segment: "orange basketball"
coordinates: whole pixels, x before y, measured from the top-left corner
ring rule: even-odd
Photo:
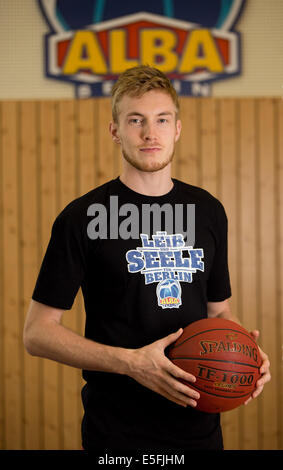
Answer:
[[[210,413],[224,412],[238,407],[247,400],[255,389],[257,381],[261,375],[259,371],[262,362],[257,344],[249,332],[237,323],[225,319],[207,318],[195,322],[185,327],[182,334],[174,344],[169,348],[168,356],[174,364],[197,377],[194,384],[181,381],[200,393],[200,398],[197,402],[197,409]]]

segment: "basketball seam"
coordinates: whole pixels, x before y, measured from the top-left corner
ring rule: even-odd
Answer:
[[[255,368],[259,370],[260,366],[244,363],[236,361],[232,361],[221,359],[205,358],[201,359],[197,357],[180,357],[176,356],[178,357],[170,357],[171,360],[181,359],[186,360],[199,360],[217,362],[228,363],[242,365]]]
[[[255,374],[255,371],[239,371],[223,369],[220,369],[216,367],[213,367],[213,370],[221,371],[226,372],[236,373],[241,374],[241,373],[244,374],[250,373],[251,374]],[[205,360],[204,358],[203,363],[198,364],[203,367],[206,367]],[[217,362],[217,359],[216,361],[213,362]],[[227,362],[226,360],[225,363]]]

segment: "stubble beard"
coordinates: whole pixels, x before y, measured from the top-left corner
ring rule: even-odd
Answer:
[[[154,172],[162,170],[164,168],[172,162],[174,156],[175,150],[175,145],[171,153],[168,158],[161,161],[155,161],[147,162],[145,156],[145,160],[142,162],[138,161],[130,156],[123,148],[122,151],[123,156],[127,162],[135,168],[140,171],[149,172]]]

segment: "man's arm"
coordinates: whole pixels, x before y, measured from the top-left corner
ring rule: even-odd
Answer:
[[[82,369],[115,372],[122,374],[126,373],[129,353],[129,350],[121,348],[116,348],[98,343],[90,340],[74,332],[61,324],[62,317],[65,311],[60,309],[54,308],[32,300],[30,304],[24,327],[23,339],[25,348],[29,354],[49,359],[74,367]]]
[[[240,320],[235,316],[232,313],[228,299],[225,300],[220,302],[208,302],[207,305],[207,314],[209,318],[221,318],[230,320],[235,322],[239,324],[241,324]]]
[[[235,322],[241,324],[240,320],[232,314],[229,303],[228,299],[221,302],[207,302],[207,309],[208,317],[213,318],[222,318],[230,320]],[[261,378],[257,381],[257,385],[256,389],[252,395],[245,403],[245,404],[249,403],[252,398],[256,398],[262,391],[265,384],[266,383],[271,380],[270,368],[270,364],[268,356],[259,348],[262,360],[262,365],[260,369],[261,374]],[[258,330],[254,330],[250,332],[254,339],[257,340],[260,334]]]
[[[64,310],[54,308],[32,300],[29,309],[25,323],[23,339],[26,350],[32,355],[46,358],[74,367],[82,369],[109,372],[128,375],[144,386],[162,395],[168,399],[182,406],[196,406],[195,399],[199,398],[199,393],[181,383],[178,379],[182,379],[188,382],[195,382],[195,377],[191,374],[187,373],[172,363],[165,355],[164,350],[182,334],[182,329],[155,342],[138,349],[129,349],[105,345],[85,338],[62,325],[61,321]]]

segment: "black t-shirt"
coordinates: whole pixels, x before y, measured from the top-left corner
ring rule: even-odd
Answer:
[[[126,186],[117,178],[91,191],[68,204],[55,220],[49,242],[32,297],[36,301],[61,309],[71,309],[78,290],[82,287],[86,316],[85,336],[100,343],[127,348],[138,348],[164,337],[193,322],[207,316],[207,301],[219,302],[231,296],[227,259],[227,219],[222,204],[205,190],[173,179],[173,189],[161,197],[148,196],[137,193]],[[110,448],[160,448],[206,449],[223,447],[219,415],[204,413],[190,407],[183,408],[141,385],[128,376],[103,372],[83,370],[83,374],[86,384],[82,391],[82,396],[85,412],[82,425],[83,448],[87,449]]]

